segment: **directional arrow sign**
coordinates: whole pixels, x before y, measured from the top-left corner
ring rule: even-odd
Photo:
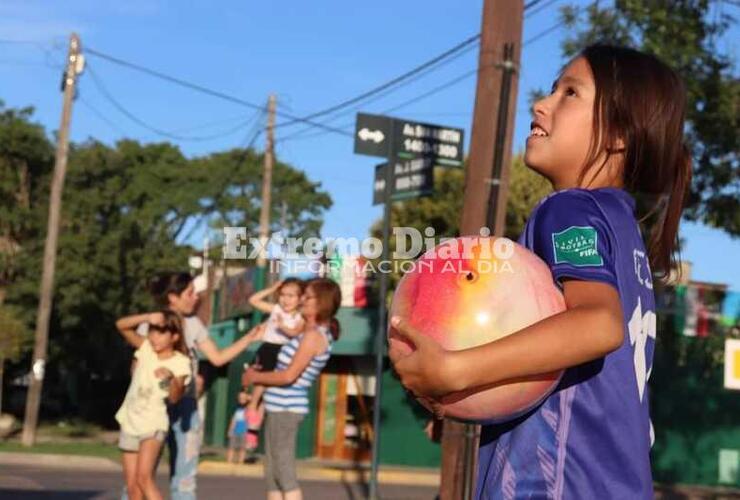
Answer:
[[[377,144],[381,143],[384,140],[385,136],[382,130],[371,130],[367,128],[362,128],[358,133],[358,137],[363,141],[371,141]]]
[[[388,157],[390,153],[389,145],[389,137],[391,126],[391,118],[384,116],[358,113],[356,121],[354,151],[355,153],[373,156]]]

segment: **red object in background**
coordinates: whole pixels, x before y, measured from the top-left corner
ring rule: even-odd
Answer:
[[[709,334],[709,310],[705,302],[705,290],[699,287],[698,291],[696,317],[697,315],[696,324],[696,336],[701,337],[707,337]]]
[[[360,308],[364,308],[368,306],[367,293],[367,279],[365,273],[365,269],[366,259],[361,256],[354,261],[354,272],[355,276],[354,281],[354,307]]]

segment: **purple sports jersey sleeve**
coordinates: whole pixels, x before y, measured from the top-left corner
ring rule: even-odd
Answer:
[[[567,369],[555,391],[532,411],[511,421],[482,427],[479,455],[479,470],[476,494],[479,499],[545,498],[550,499],[592,498],[607,499],[652,499],[652,480],[649,455],[652,440],[647,389],[655,341],[655,305],[646,250],[634,214],[634,200],[623,190],[609,188],[592,190],[573,189],[556,192],[541,201],[531,214],[519,241],[547,263],[557,284],[569,279],[604,282],[618,291],[623,312],[624,334],[622,346],[607,356]]]
[[[530,248],[548,264],[555,280],[560,284],[566,278],[604,282],[618,289],[615,265],[615,235],[604,215],[601,208],[592,197],[585,192],[574,191],[550,196],[543,201],[537,211],[538,215],[532,224],[528,225],[524,235],[524,245]]]

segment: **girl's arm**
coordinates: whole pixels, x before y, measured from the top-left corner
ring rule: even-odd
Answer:
[[[173,404],[178,402],[184,393],[185,381],[186,376],[174,376],[173,372],[169,369],[164,367],[159,367],[154,372],[155,376],[159,379],[167,381],[168,387],[168,393],[167,400]]]
[[[283,281],[278,281],[270,287],[255,293],[248,298],[248,303],[260,311],[267,314],[271,313],[275,304],[265,300],[268,297],[277,291],[282,282]]]
[[[453,392],[522,377],[542,374],[571,367],[602,357],[618,348],[623,342],[623,320],[620,300],[617,292],[611,285],[590,281],[569,280],[564,282],[565,311],[545,319],[504,338],[476,347],[460,351],[447,351],[396,317],[392,318],[392,328],[416,345],[416,350],[407,356],[403,355],[397,340],[391,338],[389,355],[404,385],[418,396],[435,398]]]
[[[235,416],[232,416],[227,432],[227,436],[232,436],[233,434],[234,429],[235,425]]]
[[[258,371],[253,368],[249,368],[244,374],[242,378],[242,383],[245,387],[251,384],[256,384],[268,386],[279,386],[288,385],[294,382],[305,369],[316,354],[323,351],[326,347],[325,341],[321,335],[315,330],[309,330],[301,340],[298,349],[295,354],[290,365],[284,370],[276,371],[262,372]]]
[[[208,337],[198,343],[198,350],[203,353],[210,363],[218,367],[222,366],[231,361],[242,352],[253,342],[261,339],[264,329],[264,325],[260,324],[250,330],[250,331],[235,342],[224,349],[219,350],[214,341]]]
[[[297,321],[296,326],[291,328],[285,325],[281,318],[278,322],[278,327],[282,333],[289,337],[294,337],[299,335],[304,332],[305,326],[305,322],[302,317]]]
[[[182,397],[184,393],[185,381],[185,375],[180,377],[172,377],[170,383],[168,399],[170,403],[174,404],[178,402]]]
[[[133,347],[139,349],[145,338],[137,333],[136,329],[140,323],[160,324],[164,320],[162,313],[144,313],[146,314],[141,314],[126,316],[121,318],[116,321],[116,327],[125,340]]]

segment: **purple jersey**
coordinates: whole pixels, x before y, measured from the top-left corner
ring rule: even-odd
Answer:
[[[519,241],[548,264],[557,283],[569,278],[607,283],[618,291],[624,315],[624,338],[621,347],[603,358],[567,369],[555,391],[537,408],[512,421],[483,427],[480,446],[477,498],[488,499],[552,498],[559,499],[635,499],[652,498],[652,479],[649,455],[652,436],[646,383],[651,371],[656,331],[655,303],[651,275],[644,245],[634,214],[634,199],[623,190],[607,188],[594,190],[572,189],[557,192],[543,199],[534,210]]]

